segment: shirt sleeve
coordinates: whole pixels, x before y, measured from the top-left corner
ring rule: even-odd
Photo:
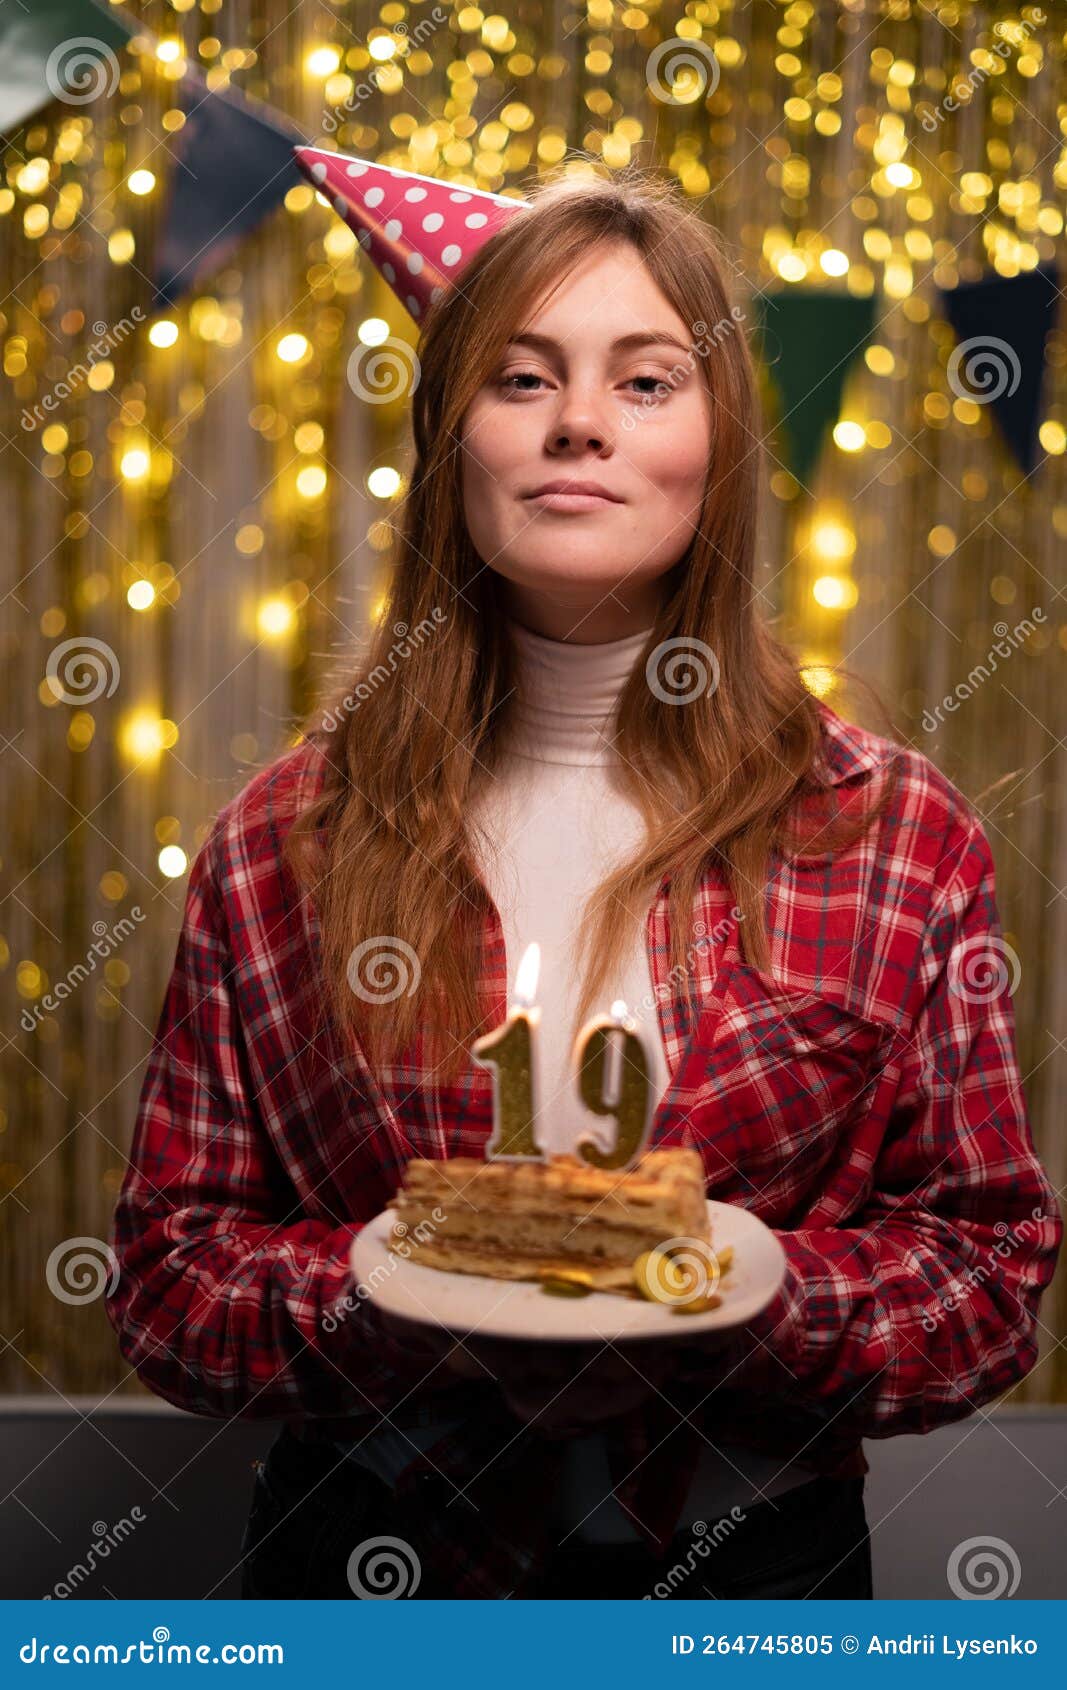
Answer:
[[[269,1139],[250,1080],[245,1030],[234,992],[232,955],[221,896],[211,868],[216,833],[194,861],[176,956],[144,1079],[131,1153],[114,1220],[112,1240],[120,1271],[106,1305],[124,1357],[153,1391],[182,1408],[209,1415],[296,1418],[313,1415],[342,1418],[393,1405],[435,1365],[414,1339],[399,1346],[367,1300],[352,1296],[347,1254],[360,1225],[309,1218]]]
[[[813,1225],[776,1233],[788,1257],[786,1279],[774,1301],[719,1358],[715,1379],[725,1387],[766,1392],[836,1423],[834,1431],[863,1438],[922,1432],[966,1416],[1025,1377],[1037,1360],[1040,1296],[1052,1277],[1064,1233],[1055,1193],[1033,1148],[1016,1054],[1011,995],[1019,982],[1019,961],[1002,936],[995,902],[993,862],[985,834],[974,824],[964,842],[944,894],[926,928],[922,952],[924,1002],[899,1055],[900,1078],[864,1208],[846,1225]]]

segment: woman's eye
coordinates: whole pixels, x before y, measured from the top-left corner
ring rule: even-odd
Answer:
[[[654,396],[666,397],[668,390],[668,385],[663,377],[656,375],[639,375],[629,378],[629,383],[645,383],[650,384],[641,390],[643,396],[650,397]]]
[[[538,384],[545,385],[546,378],[536,372],[528,370],[518,370],[504,373],[499,379],[499,385],[505,392],[530,393],[538,391]],[[637,389],[635,396],[645,398],[666,398],[671,384],[661,375],[645,374],[626,378],[624,386]]]
[[[519,384],[543,382],[544,378],[536,372],[530,371],[515,371],[503,375],[500,379],[500,384],[503,389],[519,392],[530,392],[535,391],[534,387]]]

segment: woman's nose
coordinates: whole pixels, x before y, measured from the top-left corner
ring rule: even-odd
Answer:
[[[555,451],[571,451],[592,450],[600,452],[614,444],[613,428],[600,401],[593,395],[585,391],[563,392],[549,431],[548,442],[549,449]]]

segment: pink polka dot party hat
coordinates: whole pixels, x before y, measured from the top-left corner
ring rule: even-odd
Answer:
[[[300,169],[352,229],[365,252],[415,320],[420,321],[434,299],[450,287],[481,246],[515,213],[525,209],[528,202],[450,183],[335,152],[300,145],[293,150]]]

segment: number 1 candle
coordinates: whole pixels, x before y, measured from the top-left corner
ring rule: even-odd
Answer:
[[[540,948],[531,942],[520,961],[510,1012],[502,1026],[475,1041],[470,1050],[474,1061],[494,1072],[494,1128],[485,1152],[486,1159],[542,1159],[542,1152],[534,1137],[536,1032],[540,1022],[540,1011],[534,1003],[540,964]]]

